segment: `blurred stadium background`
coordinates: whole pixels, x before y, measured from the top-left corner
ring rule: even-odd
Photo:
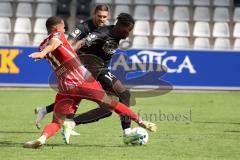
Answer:
[[[126,12],[132,14],[136,21],[136,26],[130,38],[133,42],[133,48],[180,48],[189,49],[187,48],[201,49],[230,49],[239,50],[240,24],[240,8],[237,6],[239,2],[231,0],[0,0],[0,21],[2,25],[0,27],[0,41],[2,45],[21,45],[25,46],[32,45],[38,45],[41,38],[46,35],[44,24],[46,18],[52,15],[60,15],[65,18],[69,25],[70,30],[80,21],[87,19],[90,15],[91,9],[95,5],[99,3],[107,3],[111,8],[109,23],[112,24],[119,12]]]

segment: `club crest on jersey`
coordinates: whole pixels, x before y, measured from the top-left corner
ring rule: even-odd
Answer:
[[[118,47],[118,43],[114,41],[110,40],[109,41],[105,41],[107,42],[103,45],[102,49],[107,53],[105,54],[110,54],[110,55],[115,53],[115,52]]]

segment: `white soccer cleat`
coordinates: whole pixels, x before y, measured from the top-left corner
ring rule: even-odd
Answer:
[[[140,126],[152,132],[156,132],[157,128],[156,124],[155,124],[151,122],[145,121],[144,120],[140,122],[139,125]]]
[[[73,130],[71,131],[71,135],[75,136],[79,136],[81,134]]]
[[[75,130],[74,132],[73,130],[76,125],[74,121],[70,119],[66,119],[64,122],[63,126],[62,127],[62,131],[63,139],[66,144],[69,144],[70,142],[70,136],[73,134],[71,133],[76,134]],[[78,132],[77,134],[79,135]]]
[[[25,148],[29,148],[38,149],[42,146],[43,146],[43,142],[42,144],[40,140],[32,140],[34,141],[29,141],[25,143],[24,143],[23,147]]]
[[[38,107],[34,109],[34,111],[36,115],[36,117],[35,124],[38,129],[42,128],[41,127],[40,123],[47,113],[46,108],[44,107]]]

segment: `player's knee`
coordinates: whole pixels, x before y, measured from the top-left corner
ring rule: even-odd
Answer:
[[[105,106],[110,107],[112,102],[111,96],[110,98],[106,93],[102,99],[101,98],[100,104],[101,102],[100,106],[103,106],[101,105],[102,103],[104,107]]]
[[[130,105],[130,102],[131,94],[129,90],[125,90],[125,91],[119,94],[119,98],[120,102],[121,102],[128,106]]]
[[[53,116],[53,120],[51,121],[60,125],[64,125],[63,124],[66,116],[61,114],[54,113]]]

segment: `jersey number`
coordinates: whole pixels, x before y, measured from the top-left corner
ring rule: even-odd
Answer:
[[[109,72],[106,74],[105,73],[105,77],[109,79],[111,82],[113,79],[114,75]]]

